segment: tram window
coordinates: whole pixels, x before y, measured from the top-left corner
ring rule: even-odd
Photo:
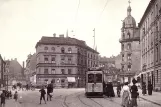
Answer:
[[[96,74],[96,82],[98,83],[102,83],[102,74]]]
[[[94,81],[94,74],[89,74],[88,77],[88,83],[93,83]]]

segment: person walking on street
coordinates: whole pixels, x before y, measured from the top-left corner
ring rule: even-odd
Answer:
[[[148,81],[148,94],[151,95],[152,95],[153,86],[152,85],[150,81]]]
[[[49,85],[48,83],[47,90],[47,102],[49,97],[50,99],[51,102],[52,95],[50,93],[54,92],[53,91],[53,86],[52,81]]]
[[[118,97],[120,97],[121,87],[120,81],[118,81],[117,86],[117,93]]]
[[[133,85],[132,85],[130,90],[131,94],[131,103],[132,107],[137,107],[137,103],[138,93],[138,89],[136,85],[137,82],[134,78],[132,81]]]
[[[5,94],[5,90],[3,90],[1,96],[0,95],[1,99],[1,107],[5,107],[5,99],[6,95]]]
[[[144,81],[142,84],[142,93],[143,95],[147,94],[146,89],[146,83]]]
[[[46,105],[46,102],[45,97],[46,91],[44,90],[44,86],[42,86],[42,88],[38,91],[41,93],[40,98],[40,105],[41,103],[42,98],[43,99]]]
[[[126,81],[122,89],[123,93],[122,98],[122,106],[124,107],[128,107],[130,99],[130,90],[128,85],[128,81],[127,83]]]
[[[16,90],[14,96],[15,101],[19,100],[18,99],[18,94]]]

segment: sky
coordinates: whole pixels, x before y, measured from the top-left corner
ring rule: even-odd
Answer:
[[[111,57],[110,56],[119,54],[121,50],[121,44],[118,42],[121,36],[121,32],[122,20],[124,20],[127,15],[128,0],[69,0],[0,0],[0,53],[4,59],[18,58],[17,59],[22,66],[22,61],[26,61],[28,54],[36,52],[35,45],[40,40],[42,36],[52,36],[55,32],[59,37],[59,34],[66,34],[68,28],[68,36],[76,38],[82,40],[86,41],[87,45],[93,48],[94,44],[94,40],[93,36],[94,34],[93,30],[95,27],[95,43],[97,46],[97,50],[101,56]],[[147,7],[150,1],[151,0],[131,0],[132,15],[135,19],[138,24]],[[105,8],[106,2],[107,4]]]

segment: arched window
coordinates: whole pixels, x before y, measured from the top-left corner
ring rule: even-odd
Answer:
[[[48,47],[44,47],[44,50],[48,50]]]
[[[65,53],[65,50],[63,46],[61,49],[61,53]]]
[[[127,33],[128,37],[129,39],[130,37],[130,32]]]
[[[131,44],[129,42],[127,47],[129,51],[131,48]]]
[[[68,48],[68,53],[72,53],[72,49],[70,48]]]

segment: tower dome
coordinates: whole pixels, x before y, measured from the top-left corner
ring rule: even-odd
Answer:
[[[127,9],[127,16],[124,20],[123,22],[124,22],[125,27],[136,27],[136,23],[135,19],[131,16],[131,9],[132,11],[130,4],[129,7]]]

